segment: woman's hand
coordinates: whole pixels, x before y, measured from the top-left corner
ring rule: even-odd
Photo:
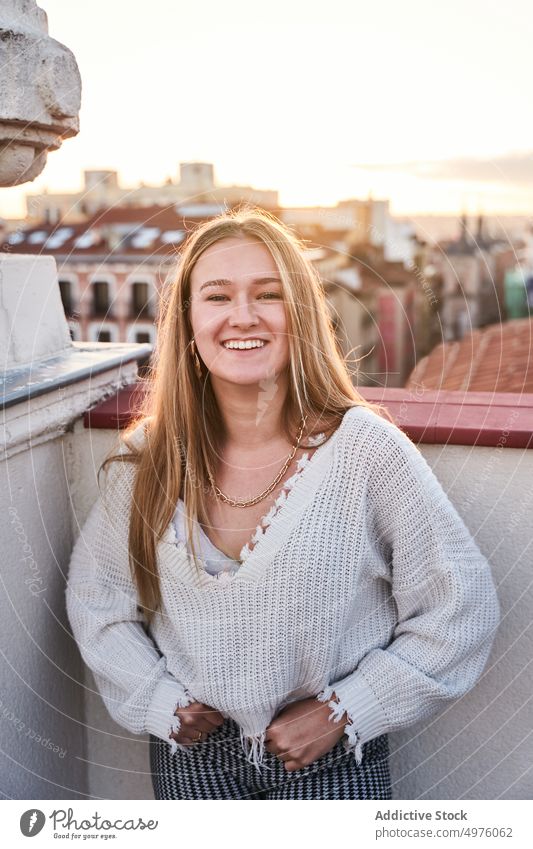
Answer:
[[[176,709],[175,715],[179,717],[181,722],[179,731],[170,735],[172,739],[181,744],[187,746],[204,740],[218,727],[223,724],[224,718],[220,712],[200,702],[193,702],[186,707]],[[199,735],[201,731],[201,738]]]
[[[308,698],[290,704],[279,712],[268,728],[265,735],[265,749],[277,756],[284,762],[286,771],[290,772],[309,765],[332,749],[344,734],[344,726],[348,720],[343,716],[338,722],[330,721],[331,709],[327,703],[320,702],[315,698]],[[336,700],[334,693],[332,698]]]

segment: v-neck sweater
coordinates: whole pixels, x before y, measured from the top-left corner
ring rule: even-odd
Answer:
[[[280,492],[268,512],[262,516],[250,540],[243,545],[239,554],[239,560],[233,559],[217,548],[207,535],[199,522],[193,520],[193,536],[196,531],[197,544],[199,548],[198,556],[202,563],[204,569],[211,575],[221,580],[227,580],[240,568],[269,525],[274,515],[283,507],[288,493],[309,461],[309,452],[305,452],[297,462],[295,473],[284,482]],[[187,538],[186,509],[183,501],[180,497],[174,516],[174,525],[179,544],[186,544],[188,552],[192,554]],[[325,441],[326,436],[323,432],[306,440],[314,447]]]
[[[345,720],[345,745],[360,763],[364,742],[427,718],[474,686],[485,668],[501,614],[491,567],[418,448],[395,424],[358,404],[346,412],[338,429],[313,455],[239,570],[225,581],[196,568],[172,521],[156,547],[162,603],[149,628],[145,625],[127,555],[128,522],[135,468],[133,463],[112,463],[102,492],[92,508],[72,552],[66,594],[67,611],[73,634],[112,718],[134,734],[150,733],[170,743],[173,752],[190,750],[169,737],[181,727],[174,710],[198,700],[238,723],[244,753],[261,770],[266,729],[279,711],[290,702],[311,697],[330,704],[332,721]],[[131,437],[139,447],[145,438],[144,422]]]

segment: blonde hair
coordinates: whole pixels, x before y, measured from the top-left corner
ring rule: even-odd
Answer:
[[[203,223],[191,231],[182,248],[174,277],[164,291],[158,322],[158,337],[151,370],[143,380],[146,390],[141,411],[124,431],[121,438],[130,450],[125,454],[114,454],[105,460],[101,468],[114,461],[127,459],[138,464],[133,484],[128,540],[130,569],[136,584],[140,605],[148,623],[161,605],[157,558],[157,546],[173,518],[178,499],[182,498],[186,508],[188,538],[195,564],[199,568],[192,538],[195,521],[207,523],[208,470],[216,480],[213,458],[219,456],[224,438],[222,418],[206,367],[202,364],[202,377],[197,376],[190,350],[192,329],[189,317],[192,269],[204,251],[220,240],[237,237],[257,240],[267,247],[278,268],[285,307],[289,349],[288,390],[281,425],[289,441],[294,444],[303,415],[329,436],[337,429],[346,411],[352,406],[363,405],[382,415],[383,409],[365,401],[354,387],[334,331],[322,283],[316,270],[304,254],[305,246],[290,230],[271,214],[259,208],[244,204]],[[128,437],[144,421],[146,440],[140,449],[129,445]],[[318,432],[315,427],[306,434]]]

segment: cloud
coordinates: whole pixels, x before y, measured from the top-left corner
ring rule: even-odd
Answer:
[[[412,161],[392,163],[377,163],[373,164],[355,163],[353,167],[371,171],[390,171],[407,173],[420,178],[500,183],[507,184],[533,184],[533,150],[529,151],[517,152],[490,158],[460,157],[437,161]]]

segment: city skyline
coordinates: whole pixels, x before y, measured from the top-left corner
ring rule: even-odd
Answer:
[[[533,18],[524,0],[513,0],[504,8],[472,0],[465,6],[453,1],[442,10],[430,9],[419,0],[409,0],[400,6],[384,1],[368,4],[332,0],[325,18],[320,3],[271,3],[268,13],[257,21],[253,5],[234,0],[222,8],[212,2],[180,9],[167,0],[153,0],[149,17],[137,6],[118,0],[112,5],[96,0],[88,13],[65,0],[41,0],[40,5],[48,14],[50,35],[65,43],[76,55],[83,83],[80,134],[50,155],[44,173],[32,183],[4,190],[0,198],[0,217],[23,217],[26,193],[72,191],[80,189],[83,169],[114,169],[123,185],[154,184],[177,178],[179,161],[212,161],[218,185],[245,184],[278,191],[281,206],[333,205],[348,198],[389,198],[392,214],[533,214],[533,150],[527,148],[533,136],[533,117],[528,109],[528,54]]]

